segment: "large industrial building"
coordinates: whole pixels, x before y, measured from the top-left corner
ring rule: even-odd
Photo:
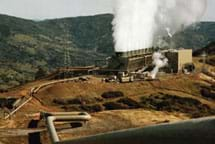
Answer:
[[[144,49],[132,51],[126,52],[116,52],[114,56],[113,55],[109,61],[108,68],[109,69],[119,71],[123,71],[130,72],[137,71],[135,70],[141,69],[145,66],[151,65],[152,63],[152,57],[153,49],[151,48],[147,48],[149,49]]]
[[[116,52],[114,56],[111,57],[108,62],[108,66],[107,69],[113,71],[122,72],[134,72],[144,68],[145,67],[153,66],[152,65],[152,56],[154,52],[154,49],[152,48],[147,48],[149,49],[144,49],[126,52]],[[192,64],[192,49],[184,49],[180,48],[179,50],[165,50],[160,52],[168,59],[168,65],[165,69],[165,71],[171,73],[175,73],[182,72],[187,64]]]

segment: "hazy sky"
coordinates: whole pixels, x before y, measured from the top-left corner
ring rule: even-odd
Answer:
[[[6,14],[24,18],[31,19],[48,19],[52,18],[69,17],[75,16],[92,15],[100,13],[112,13],[113,11],[114,0],[0,0],[0,13],[2,14]],[[215,21],[215,0],[208,0],[208,8],[203,20],[211,21]]]

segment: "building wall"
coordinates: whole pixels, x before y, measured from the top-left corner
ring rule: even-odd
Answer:
[[[179,50],[178,53],[178,71],[181,71],[183,68],[184,64],[191,63],[193,62],[192,57],[192,49],[181,49],[183,50]]]
[[[125,71],[132,72],[142,68],[145,66],[148,66],[152,64],[152,52],[150,53],[145,53],[146,50],[138,50],[140,51],[136,51],[121,53],[116,53],[116,55],[112,57],[109,63],[108,69],[110,69],[120,71]],[[184,64],[191,63],[192,63],[192,49],[179,49],[181,50],[176,50],[164,52],[164,54],[168,59],[168,63],[169,65],[166,71],[169,72],[177,73],[181,71],[183,68]]]
[[[122,57],[126,58],[135,57],[139,56],[153,53],[153,48],[146,48],[144,49],[136,50],[125,52],[116,52],[116,56],[118,57]]]
[[[148,66],[152,64],[152,54],[147,54],[149,55],[144,55],[131,58],[128,58],[128,64],[125,69],[125,70],[129,72],[133,72],[137,70],[141,69],[146,66]]]
[[[165,55],[168,59],[168,67],[166,71],[169,72],[177,73],[182,71],[184,64],[191,63],[192,63],[192,49],[182,49],[178,50],[165,52]]]
[[[120,71],[124,71],[133,72],[139,69],[141,69],[145,66],[151,65],[152,63],[152,54],[142,54],[144,55],[140,55],[129,57],[124,57],[117,55],[118,56],[113,56],[110,60],[108,65],[108,69],[116,70]]]
[[[167,57],[168,61],[168,69],[167,67],[166,72],[173,73],[177,73],[178,71],[178,52],[166,52],[165,55]]]

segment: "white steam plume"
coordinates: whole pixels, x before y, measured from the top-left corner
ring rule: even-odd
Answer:
[[[161,37],[173,35],[178,31],[179,31],[194,23],[199,21],[204,13],[207,5],[207,0],[115,0],[116,4],[115,5],[115,14],[113,24],[114,31],[113,35],[115,43],[115,51],[119,52],[123,52],[153,47],[157,40]]]
[[[174,37],[173,36],[170,31],[170,28],[166,28],[167,33],[170,38]]]
[[[151,75],[152,79],[155,79],[157,74],[159,71],[159,69],[164,67],[167,66],[168,62],[168,59],[163,55],[159,52],[155,52],[152,57],[153,61],[153,65],[155,65],[155,68],[152,70]]]

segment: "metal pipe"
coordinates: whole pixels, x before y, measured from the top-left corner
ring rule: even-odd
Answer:
[[[69,116],[73,115],[77,116],[78,115],[82,116],[85,115],[90,115],[86,112],[53,112],[45,113],[47,112],[42,112],[43,115],[58,116],[65,116],[69,115]]]
[[[53,144],[57,142],[59,142],[59,138],[56,131],[54,124],[54,122],[56,119],[56,117],[54,116],[49,116],[47,119],[46,124],[47,122],[47,127],[50,134],[50,137]]]
[[[33,97],[30,97],[18,107],[10,113],[4,118],[5,120],[9,118],[14,114],[26,104],[33,99],[31,98]]]
[[[141,128],[131,129],[114,132],[87,137],[78,139],[59,142],[56,143],[59,144],[144,144],[198,144],[214,144],[215,140],[215,117],[211,117],[207,118],[204,118],[185,121],[177,123],[167,124],[163,124],[152,126]]]
[[[91,119],[91,117],[88,113],[84,112],[57,112],[53,113],[43,113],[41,114],[45,117],[48,130],[49,131],[51,140],[53,144],[57,143],[58,141],[59,143],[59,138],[56,130],[54,125],[54,121],[68,121],[83,122],[87,121]]]

